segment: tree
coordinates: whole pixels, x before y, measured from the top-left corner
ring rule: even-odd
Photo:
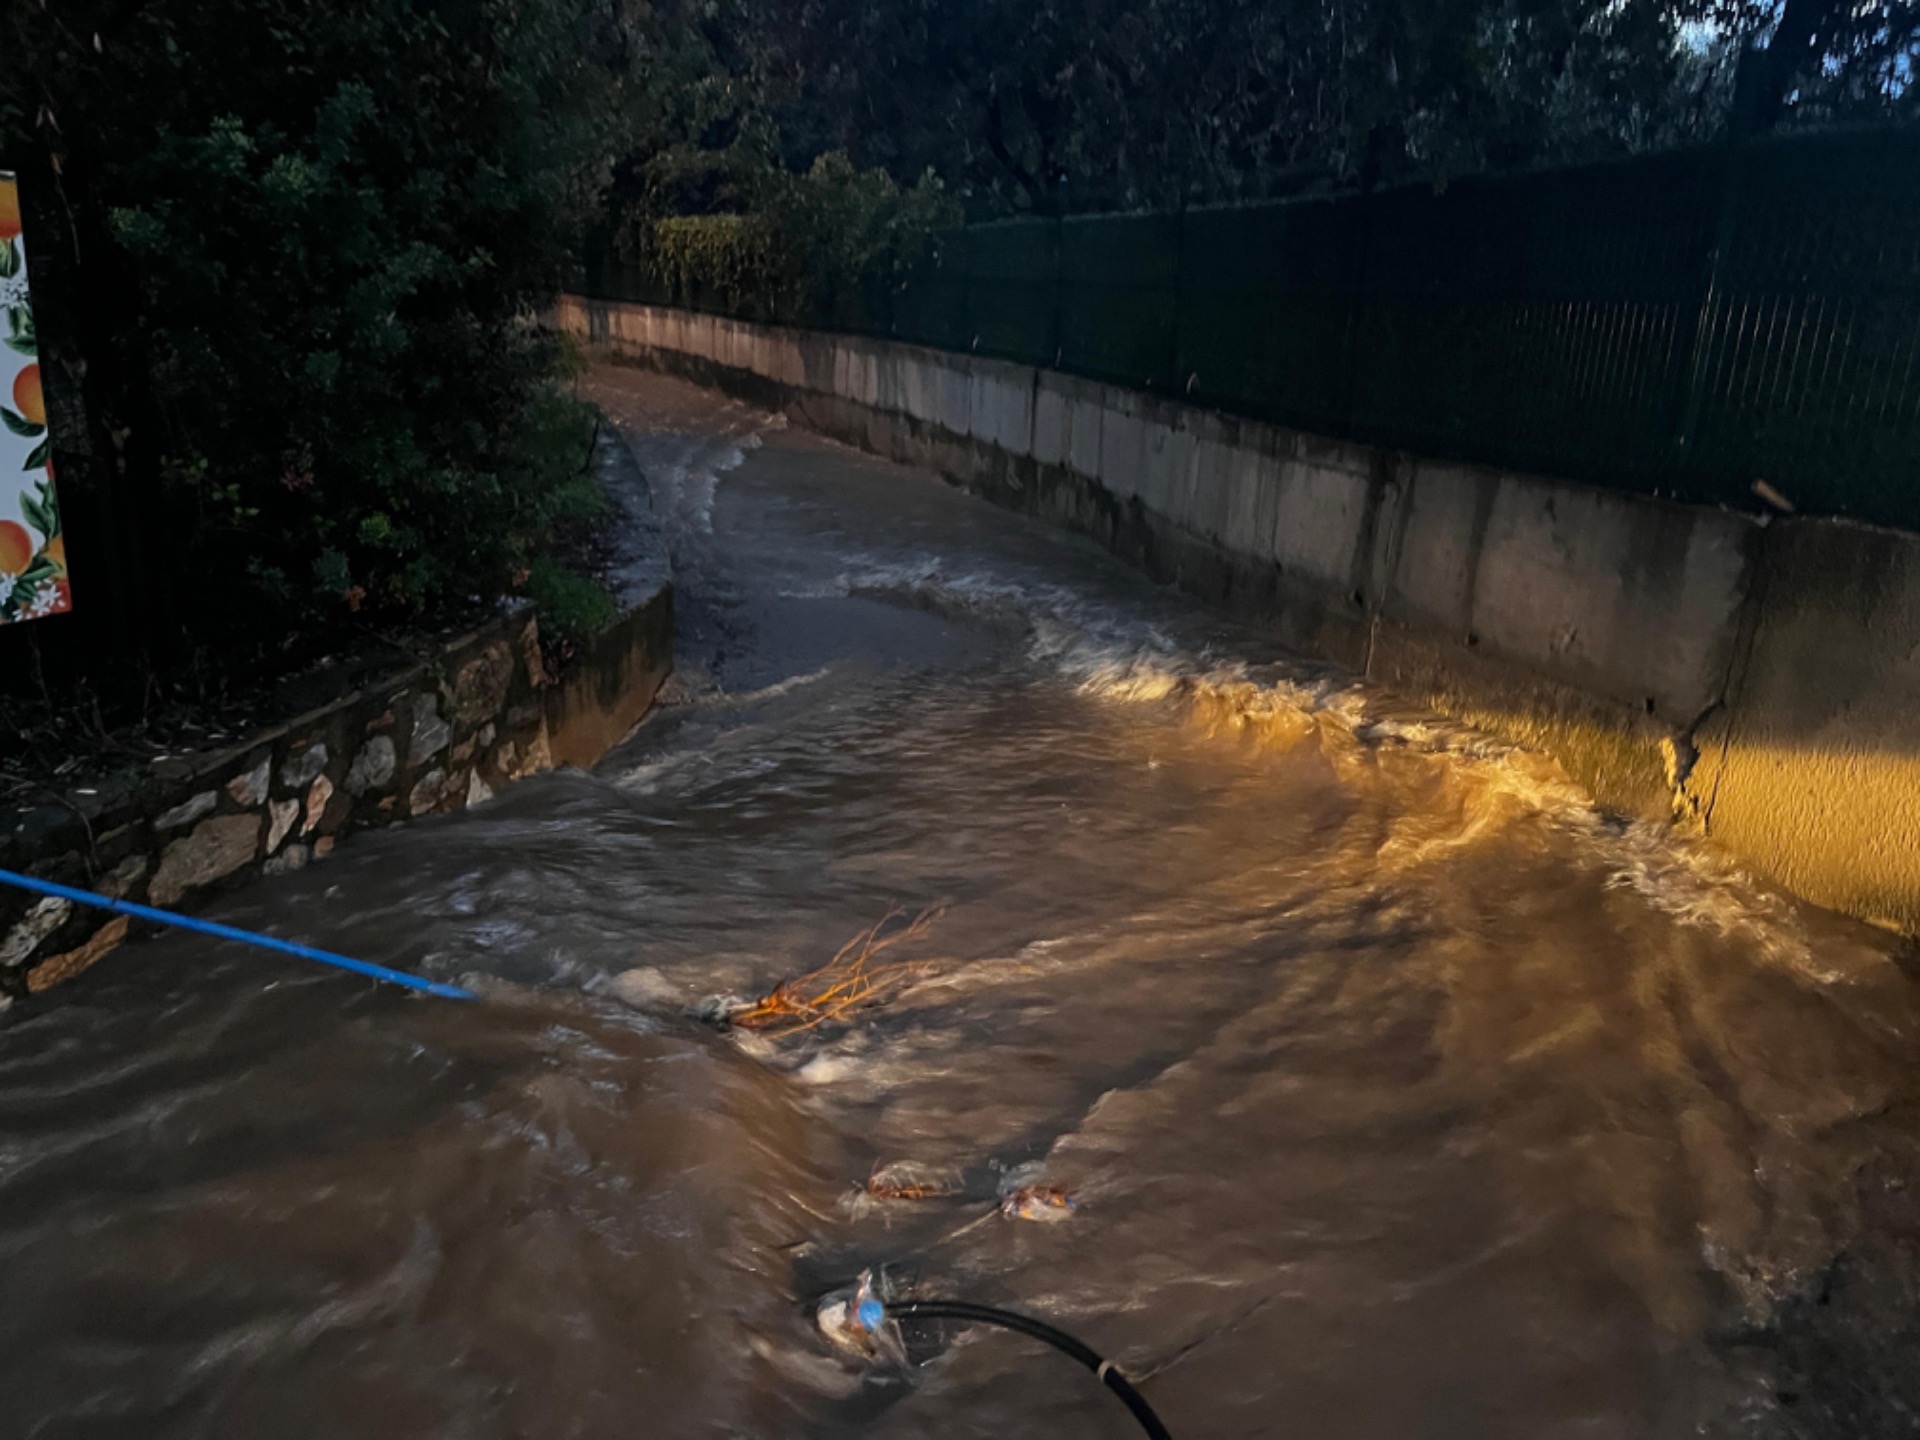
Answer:
[[[979,211],[1161,205],[1284,193],[1305,186],[1613,153],[1667,140],[1687,127],[1679,12],[1655,0],[1628,0],[1602,7],[1579,0],[1047,0],[1039,5],[1000,0],[864,5],[851,0],[817,0],[780,18],[780,39],[762,70],[783,75],[779,126],[907,176],[931,166]]]
[[[88,400],[125,468],[158,497],[153,526],[140,538],[196,646],[238,660],[348,614],[412,616],[498,595],[546,546],[556,515],[586,501],[574,483],[581,439],[550,384],[557,352],[526,315],[568,272],[618,145],[614,17],[594,0],[199,0],[71,0],[58,6],[11,5],[0,25],[8,61],[0,104],[0,144],[38,174],[43,198],[65,223],[78,265],[57,297],[84,312]]]
[[[1592,159],[1711,139],[1725,127],[1735,55],[1751,37],[1777,31],[1776,60],[1786,56],[1803,11],[1820,16],[1779,94],[1785,115],[1836,119],[1913,103],[1897,81],[1913,64],[1914,5],[1795,0],[1784,18],[1778,0],[1242,0],[809,0],[724,0],[727,81],[773,142],[763,148],[793,169],[832,149],[908,181],[931,167],[974,214],[1161,206],[1289,194],[1299,190]],[[698,91],[659,102],[691,113]]]
[[[1817,120],[1909,118],[1918,110],[1912,84],[1920,58],[1920,7],[1891,0],[1862,4],[1841,0],[1782,0],[1779,4],[1737,0],[1721,0],[1705,7],[1707,17],[1726,33],[1739,37],[1743,46],[1734,106],[1736,122],[1748,131],[1767,131],[1790,117]]]

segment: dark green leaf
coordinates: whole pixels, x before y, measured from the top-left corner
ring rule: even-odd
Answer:
[[[34,486],[32,499],[45,521],[44,525],[40,527],[49,540],[58,535],[62,529],[58,505],[50,482],[43,479]]]
[[[45,433],[45,427],[34,423],[4,407],[0,407],[0,423],[4,423],[5,427],[15,435],[24,438],[37,438]]]
[[[54,519],[46,505],[44,497],[33,495],[22,495],[20,503],[22,514],[32,528],[50,538],[55,528]]]
[[[43,554],[35,559],[20,576],[17,583],[16,594],[19,590],[34,587],[42,581],[54,577],[58,572],[58,566]]]
[[[13,336],[6,337],[3,342],[8,348],[21,355],[31,358],[37,357],[37,343],[29,334],[27,337]]]
[[[30,452],[22,468],[26,471],[43,470],[47,464],[50,453],[50,440],[44,438]]]
[[[21,262],[19,248],[14,240],[9,239],[0,243],[0,278],[13,278],[19,273]]]

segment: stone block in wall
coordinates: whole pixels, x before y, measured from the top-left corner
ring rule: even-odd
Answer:
[[[323,739],[308,739],[293,745],[280,766],[279,783],[284,790],[303,791],[326,767],[331,757],[330,749]]]
[[[0,941],[0,967],[15,968],[27,962],[41,945],[60,929],[72,915],[74,906],[68,900],[44,896],[29,901],[24,915],[15,922]]]
[[[95,882],[94,888],[106,896],[116,899],[136,898],[142,891],[142,884],[150,867],[150,859],[144,852],[125,856]]]
[[[108,921],[89,938],[73,949],[51,957],[34,966],[26,975],[26,989],[33,994],[39,994],[86,971],[120,945],[126,938],[131,923],[126,916],[116,916]]]
[[[227,782],[226,789],[233,802],[242,808],[249,808],[259,805],[267,796],[271,785],[272,759],[270,754],[264,756],[251,768],[235,776]]]
[[[448,713],[455,724],[469,726],[498,713],[507,701],[515,674],[516,660],[512,647],[503,639],[486,646],[476,655],[459,665],[449,686]]]
[[[410,697],[411,718],[407,754],[408,767],[424,766],[448,746],[451,738],[451,724],[439,714],[439,697],[436,692],[423,690]]]
[[[397,769],[398,756],[393,738],[387,734],[376,734],[366,741],[353,758],[346,777],[346,786],[351,795],[360,796],[383,791],[392,783]]]
[[[296,798],[270,802],[268,809],[268,824],[264,853],[270,856],[277,852],[282,843],[292,832],[303,811],[303,802]]]
[[[218,802],[218,793],[210,789],[196,794],[162,812],[153,822],[154,830],[161,831],[182,829],[214,811]]]
[[[262,826],[260,815],[249,813],[205,819],[187,836],[169,843],[161,854],[159,866],[149,887],[149,900],[161,907],[174,905],[191,892],[231,875],[256,859]]]

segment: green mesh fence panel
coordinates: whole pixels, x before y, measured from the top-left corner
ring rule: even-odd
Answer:
[[[1697,157],[1666,157],[1657,185],[1624,165],[1459,186],[1440,196],[1427,191],[1394,191],[1345,206],[1358,212],[1348,398],[1339,428],[1414,449],[1589,477],[1628,479],[1668,466],[1684,377],[1685,339],[1695,327],[1717,170]]]
[[[1760,477],[1804,508],[1920,528],[1920,414],[1916,414],[1916,343],[1920,330],[1920,135],[1882,132],[1807,137],[1746,158],[1734,188],[1725,245],[1711,282],[1694,369],[1689,446],[1694,464],[1732,490]]]
[[[1175,383],[1181,217],[1165,215],[1118,215],[1072,218],[1059,223],[1060,271],[1057,341],[1060,368],[1125,385],[1166,389]]]
[[[1057,352],[1059,249],[1060,226],[1056,220],[1006,222],[974,227],[968,231],[971,342],[976,352],[1030,364],[1052,366]]]
[[[1183,387],[1194,400],[1286,418],[1305,427],[1338,428],[1345,422],[1350,331],[1358,274],[1352,209],[1335,206],[1293,205],[1193,211],[1187,216],[1177,370]]]
[[[909,275],[899,293],[894,296],[892,333],[901,340],[936,348],[964,351],[970,349],[973,335],[968,323],[968,275],[969,233],[963,230],[942,236],[936,253]]]
[[[1751,506],[1760,480],[1805,509],[1920,529],[1920,132],[1886,129],[1785,137],[1555,171],[1348,197],[1186,211],[999,222],[957,232],[895,292],[840,314],[845,328],[1053,367],[1314,430],[1440,456],[1541,472],[1693,501]],[[649,299],[643,278],[588,265],[600,293]]]

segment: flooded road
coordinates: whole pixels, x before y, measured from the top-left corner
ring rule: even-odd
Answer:
[[[220,904],[219,917],[445,978],[483,977],[484,1005],[425,1002],[183,937],[133,946],[0,1034],[0,1434],[25,1437],[1124,1437],[1126,1413],[1066,1360],[997,1333],[918,1336],[913,1371],[873,1375],[839,1359],[811,1326],[810,1301],[873,1266],[906,1288],[1030,1310],[1116,1357],[1179,1436],[1365,1440],[1848,1435],[1898,1408],[1832,1339],[1786,1347],[1781,1318],[1820,1301],[1836,1258],[1863,1243],[1862,1177],[1896,1189],[1910,1172],[1916,994],[1897,941],[1780,898],[1654,830],[1603,820],[1545,764],[1395,706],[1146,581],[1086,544],[665,379],[601,369],[586,382],[639,454],[674,552],[681,653],[665,706],[594,773],[540,777],[469,813],[353,841],[328,862]],[[812,969],[886,912],[947,904],[884,1005],[789,1036],[726,1034],[689,1014]],[[998,1197],[1028,1182],[1065,1187],[1078,1211],[1060,1225],[998,1218]],[[858,1185],[886,1165],[933,1177],[940,1198],[873,1201]],[[1844,1427],[1828,1394],[1864,1394]]]

